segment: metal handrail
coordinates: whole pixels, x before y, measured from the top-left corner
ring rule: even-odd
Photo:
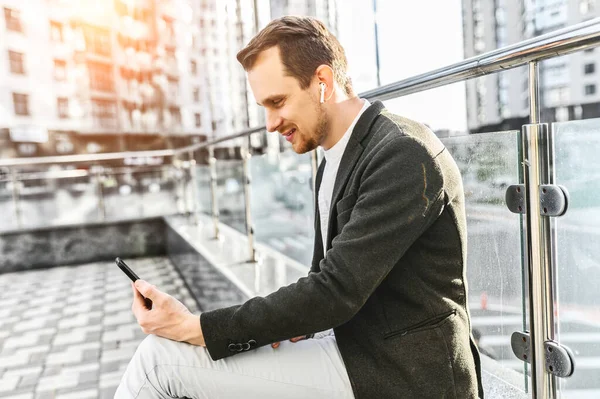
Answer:
[[[40,172],[26,173],[19,173],[17,176],[17,180],[21,181],[30,180],[36,180],[53,179],[51,180],[65,179],[90,176],[97,173],[90,172],[89,170],[77,169],[75,170],[57,170]],[[159,165],[157,166],[137,166],[113,168],[100,172],[103,176],[112,176],[130,173],[139,174],[173,170],[173,166],[169,165]],[[11,182],[12,178],[0,178],[0,183]]]
[[[549,33],[503,48],[482,54],[454,64],[361,93],[360,97],[372,100],[387,100],[446,85],[525,65],[531,62],[568,54],[587,48],[600,45],[600,17],[591,20]],[[266,126],[259,126],[216,139],[172,150],[167,150],[76,155],[46,157],[10,159],[0,160],[0,167],[65,163],[101,161],[137,157],[175,156],[213,146],[226,141],[247,136],[265,130]]]

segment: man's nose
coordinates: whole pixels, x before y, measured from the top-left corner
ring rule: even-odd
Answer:
[[[277,130],[280,126],[282,122],[282,120],[280,116],[275,112],[270,111],[266,111],[266,127],[268,132],[273,132]]]

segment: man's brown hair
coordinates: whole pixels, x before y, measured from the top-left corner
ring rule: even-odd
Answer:
[[[274,46],[278,46],[282,62],[287,73],[298,80],[302,89],[308,88],[316,70],[321,65],[328,65],[333,69],[335,81],[343,88],[347,95],[354,95],[350,79],[347,75],[347,61],[344,50],[335,36],[329,32],[323,23],[311,17],[286,16],[272,21],[253,38],[244,49],[237,54],[237,58],[246,71],[252,69],[257,57],[261,52]]]

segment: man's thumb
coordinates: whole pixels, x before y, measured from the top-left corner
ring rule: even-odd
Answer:
[[[137,280],[136,280],[134,284],[136,288],[145,298],[154,299],[156,292],[156,290],[154,286],[143,280],[139,279]]]

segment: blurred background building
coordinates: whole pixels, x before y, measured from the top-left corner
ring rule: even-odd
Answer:
[[[593,0],[462,0],[463,22],[464,56],[468,58],[600,16],[600,2]],[[542,120],[549,122],[591,118],[600,116],[600,93],[598,89],[598,73],[596,65],[600,63],[600,51],[593,49],[545,61],[540,64],[540,93],[542,105]],[[467,109],[468,127],[471,132],[477,132],[512,129],[520,129],[523,124],[528,122],[529,103],[528,94],[528,69],[522,67],[502,73],[467,81]]]
[[[171,148],[222,136],[264,122],[263,113],[255,103],[242,68],[234,56],[273,16],[292,14],[316,16],[337,28],[335,0],[268,1],[222,0],[31,0],[27,2],[0,0],[3,15],[0,24],[0,157],[34,156]],[[266,145],[266,139],[253,145]]]

